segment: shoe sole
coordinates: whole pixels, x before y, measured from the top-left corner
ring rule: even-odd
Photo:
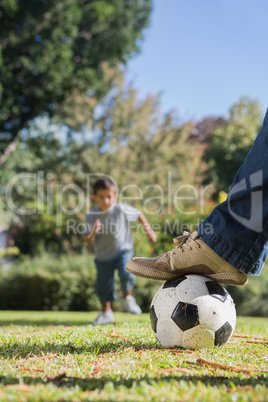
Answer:
[[[180,273],[171,273],[153,269],[145,266],[139,265],[130,260],[127,264],[126,270],[134,275],[146,278],[157,280],[168,280],[176,278],[183,275],[191,274],[195,274],[204,276],[214,280],[218,282],[231,285],[240,286],[245,285],[248,281],[247,275],[243,273],[238,272],[231,273],[233,272],[213,273],[203,273],[201,266],[193,266],[188,268],[182,269]]]

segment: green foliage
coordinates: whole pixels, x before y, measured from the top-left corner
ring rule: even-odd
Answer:
[[[144,313],[149,313],[151,302],[157,290],[158,290],[162,283],[158,281],[154,280],[149,280],[144,278],[138,277],[136,277],[136,279],[134,287],[133,294],[139,305]]]
[[[1,292],[0,309],[39,310],[96,310],[98,306],[98,300],[96,294],[94,285],[95,281],[95,272],[92,257],[86,256],[62,257],[59,259],[53,258],[53,256],[43,255],[43,257],[32,259],[26,258],[20,263],[10,268],[6,274],[2,275],[0,284]]]
[[[89,199],[88,188],[88,174],[109,174],[117,182],[122,196],[132,198],[126,201],[119,198],[119,201],[129,203],[144,212],[159,233],[159,240],[152,250],[145,239],[138,233],[136,239],[138,254],[144,248],[144,255],[152,254],[157,255],[165,251],[174,237],[193,225],[205,212],[200,210],[201,201],[197,200],[195,204],[187,197],[194,194],[186,188],[177,195],[185,197],[185,201],[180,201],[181,213],[174,206],[174,195],[179,188],[185,184],[197,190],[200,180],[196,175],[199,170],[203,148],[199,143],[193,143],[190,139],[192,125],[179,122],[175,114],[171,113],[161,119],[157,97],[150,96],[143,100],[139,100],[137,91],[130,85],[125,85],[122,72],[105,66],[105,81],[113,80],[114,87],[99,103],[94,97],[88,98],[76,93],[64,102],[58,119],[65,122],[68,127],[57,124],[46,115],[32,121],[24,132],[15,152],[5,161],[5,169],[0,178],[0,211],[7,216],[5,224],[13,226],[16,244],[23,253],[36,254],[43,250],[59,253],[74,252],[82,252],[82,235],[68,231],[68,222],[74,219],[76,228],[85,221]],[[11,210],[9,198],[18,209],[36,211],[25,214]],[[7,186],[15,176],[19,178],[12,187],[12,192],[7,193]],[[83,204],[73,214],[68,211],[75,211],[79,203],[79,195]],[[142,199],[137,201],[137,191],[142,191]],[[21,179],[20,174],[31,176]],[[176,220],[180,228],[176,229]],[[41,184],[37,186],[38,177]],[[169,221],[169,227],[164,224]],[[80,129],[82,134],[75,131]]]
[[[152,184],[160,187],[167,195],[168,174],[172,175],[173,187],[177,182],[191,184],[199,167],[203,148],[200,144],[196,144],[190,141],[190,137],[193,126],[191,123],[182,123],[178,118],[175,112],[171,112],[164,116],[161,115],[158,96],[149,96],[141,100],[137,91],[133,86],[124,82],[123,76],[120,72],[115,79],[115,84],[111,92],[100,101],[89,116],[87,123],[90,129],[97,133],[92,141],[91,147],[85,149],[82,158],[86,171],[109,173],[123,187],[131,183],[140,187]],[[124,167],[124,175],[122,175],[122,167]],[[146,192],[150,192],[149,186]]]
[[[57,257],[50,254],[43,253],[41,257],[30,258],[25,257],[18,263],[10,268],[7,272],[3,271],[0,278],[0,310],[53,310],[76,311],[92,311],[99,310],[100,304],[95,291],[95,281],[96,273],[93,255],[86,253],[79,255]],[[234,301],[238,315],[267,317],[267,308],[268,264],[266,264],[260,277],[249,277],[249,283],[242,287],[226,286]],[[153,297],[162,282],[136,277],[134,289],[134,294],[144,313],[148,311]],[[121,298],[120,282],[116,273],[116,287],[118,298]],[[115,311],[121,311],[120,301],[115,301],[113,307]],[[149,255],[144,248],[139,248],[137,255]],[[170,250],[172,246],[168,238],[166,238],[166,249]],[[154,255],[154,249],[149,251]],[[162,249],[160,254],[164,253]]]
[[[230,116],[224,126],[220,125],[214,131],[208,141],[208,145],[204,154],[204,158],[208,165],[208,169],[205,173],[205,183],[215,184],[217,195],[221,190],[228,192],[230,186],[236,173],[241,165],[252,146],[255,138],[261,126],[261,109],[258,103],[247,98],[243,98],[230,109]]]
[[[0,248],[0,258],[7,257],[11,257],[18,256],[20,253],[20,251],[18,247],[8,247],[4,249],[2,248]]]
[[[249,276],[249,280],[247,285],[241,287],[227,286],[228,291],[234,299],[238,316],[239,315],[248,316],[253,316],[268,317],[268,297],[267,293],[268,281],[268,260],[264,266],[261,275],[257,277],[253,276]]]
[[[2,132],[2,139],[0,151],[4,150],[7,143],[15,137],[19,131],[32,119],[46,112],[52,115],[68,94],[75,89],[85,94],[89,90],[97,96],[106,92],[109,87],[104,85],[101,67],[103,63],[114,64],[125,63],[130,54],[139,49],[138,40],[142,39],[142,30],[147,26],[151,9],[151,0],[132,0],[125,2],[121,0],[104,1],[70,0],[26,0],[22,2],[14,1],[0,1],[0,16],[1,20],[0,35],[1,42],[0,55],[0,94],[1,98],[0,119],[0,132]]]
[[[81,251],[82,245],[81,237],[67,233],[66,222],[69,216],[65,211],[72,211],[77,205],[78,194],[74,190],[64,191],[70,184],[73,186],[81,184],[79,177],[82,171],[78,171],[81,146],[75,144],[67,148],[58,131],[59,127],[51,122],[47,115],[31,122],[29,131],[25,131],[24,135],[14,154],[6,161],[3,173],[0,177],[0,186],[2,190],[0,197],[0,207],[2,219],[6,221],[2,223],[11,226],[16,245],[20,248],[22,253],[39,253],[43,250],[60,253],[72,250]],[[84,218],[77,213],[76,218],[79,223]],[[13,179],[15,184],[9,186]],[[82,174],[83,180],[86,174]],[[20,212],[21,211],[28,211],[28,213]]]
[[[84,254],[77,256],[63,256],[57,259],[51,255],[43,253],[42,257],[29,258],[25,257],[22,261],[11,267],[7,272],[3,272],[0,278],[0,310],[50,310],[73,311],[94,311],[100,309],[100,303],[95,290],[95,282],[96,272],[93,255]],[[154,294],[161,284],[155,281],[137,278],[134,291],[138,301],[144,311],[149,311],[149,307]],[[118,276],[116,276],[116,285],[119,299],[121,295],[120,285]],[[115,311],[121,309],[119,301],[115,301],[114,306]]]

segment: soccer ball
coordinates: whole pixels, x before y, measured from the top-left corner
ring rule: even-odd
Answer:
[[[196,349],[222,345],[228,342],[233,333],[236,322],[236,313],[234,303],[231,297],[227,291],[215,281],[200,275],[186,275],[165,282],[157,291],[152,301],[150,308],[150,315],[151,325],[156,337],[161,344],[166,347],[181,347],[189,349]]]

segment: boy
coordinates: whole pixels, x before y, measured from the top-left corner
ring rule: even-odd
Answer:
[[[137,209],[126,204],[120,204],[116,203],[117,196],[115,184],[106,177],[97,180],[93,187],[93,194],[92,199],[98,204],[97,208],[92,210],[87,214],[86,219],[87,228],[85,242],[87,244],[93,244],[96,258],[95,261],[97,272],[97,280],[96,287],[99,298],[101,302],[102,308],[93,324],[106,324],[114,322],[114,316],[111,307],[111,303],[116,299],[114,281],[114,270],[118,269],[121,285],[122,295],[121,302],[123,310],[135,314],[140,314],[141,310],[132,295],[135,276],[125,270],[126,265],[133,255],[133,243],[129,227],[129,222],[134,221],[140,221],[150,242],[156,242],[157,237],[155,232],[151,228],[145,216]]]

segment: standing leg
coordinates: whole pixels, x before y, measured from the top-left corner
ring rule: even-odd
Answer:
[[[132,292],[135,280],[135,276],[132,274],[126,271],[126,265],[128,261],[133,255],[133,251],[125,250],[120,255],[117,260],[116,267],[118,268],[119,278],[120,278],[122,294],[121,303],[123,311],[129,312],[133,314],[140,314],[141,310],[132,294]]]
[[[96,267],[97,269],[96,290],[102,306],[102,308],[97,318],[93,322],[94,325],[108,324],[114,322],[114,317],[113,312],[111,308],[112,301],[116,300],[114,285],[114,266],[113,262],[109,261],[100,261],[96,259],[95,260]]]

